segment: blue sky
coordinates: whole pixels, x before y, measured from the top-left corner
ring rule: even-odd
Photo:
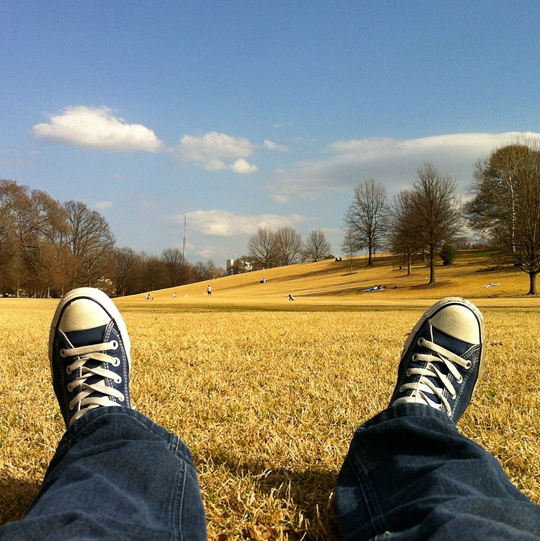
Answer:
[[[182,247],[183,217],[187,216],[187,256],[190,261],[213,259],[217,265],[246,253],[248,237],[260,227],[290,225],[305,237],[313,229],[323,229],[337,254],[342,240],[342,219],[357,184],[372,177],[385,185],[389,196],[414,182],[417,168],[429,160],[442,172],[456,177],[463,194],[470,183],[475,162],[498,146],[540,133],[540,63],[538,59],[540,4],[537,0],[443,2],[403,0],[286,1],[246,0],[91,0],[0,0],[0,176],[47,192],[62,202],[75,198],[100,211],[107,219],[119,245],[159,255],[165,248]]]

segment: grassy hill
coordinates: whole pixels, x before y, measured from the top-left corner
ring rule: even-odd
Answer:
[[[167,303],[185,307],[223,309],[232,308],[285,310],[350,309],[361,308],[424,306],[444,296],[461,296],[472,299],[481,307],[523,306],[537,306],[537,299],[525,296],[528,289],[528,276],[511,265],[494,266],[493,261],[483,252],[461,252],[454,264],[447,266],[437,265],[437,285],[428,287],[429,268],[421,262],[413,266],[412,274],[408,277],[405,269],[401,269],[396,258],[389,256],[379,256],[373,267],[367,267],[365,257],[354,258],[352,268],[348,260],[337,262],[332,259],[314,263],[307,263],[231,276],[184,286],[152,292],[155,304]],[[145,302],[146,295],[142,294],[118,300],[122,305]],[[364,291],[377,284],[385,286],[385,290],[369,293]],[[213,290],[212,296],[208,297],[205,291],[210,283]],[[295,297],[294,303],[287,300],[290,293]]]
[[[454,265],[437,267],[437,286],[427,286],[428,268],[418,263],[409,277],[392,257],[380,257],[373,268],[366,268],[364,258],[355,259],[352,275],[348,262],[322,261],[233,276],[151,293],[155,300],[146,302],[144,294],[115,299],[129,328],[132,344],[131,391],[137,409],[179,436],[192,450],[204,500],[210,541],[234,541],[243,539],[338,541],[333,498],[335,480],[356,426],[388,406],[404,341],[425,307],[444,295],[468,296],[485,311],[486,333],[483,371],[472,403],[460,421],[460,429],[497,457],[516,486],[535,502],[540,504],[540,454],[538,450],[540,395],[539,299],[526,296],[528,277],[511,266],[496,267],[483,253],[461,253]],[[50,383],[47,353],[50,321],[59,299],[0,299],[0,327],[3,331],[0,352],[0,418],[2,445],[0,460],[0,524],[22,517],[39,486],[65,427]],[[374,294],[362,291],[378,283],[387,288]],[[207,283],[212,283],[213,296],[206,296]],[[295,296],[295,302],[287,301],[289,292]]]

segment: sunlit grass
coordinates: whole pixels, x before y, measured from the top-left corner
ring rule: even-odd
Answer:
[[[388,405],[404,340],[437,288],[426,290],[416,298],[405,287],[376,294],[353,293],[343,300],[339,297],[309,297],[307,291],[326,279],[326,288],[339,287],[322,272],[316,280],[304,275],[305,291],[295,288],[296,302],[282,298],[295,279],[287,283],[285,272],[281,271],[282,286],[263,296],[257,288],[273,284],[248,283],[242,290],[240,277],[214,281],[214,296],[204,297],[205,285],[188,285],[189,296],[172,299],[171,291],[155,293],[155,301],[144,301],[143,296],[117,300],[130,330],[133,344],[132,396],[139,410],[181,437],[193,451],[203,495],[211,539],[336,539],[336,526],[333,507],[333,485],[355,427]],[[535,501],[540,503],[540,464],[538,443],[540,434],[540,349],[538,301],[516,294],[516,298],[476,299],[484,308],[487,330],[485,363],[475,399],[460,423],[461,430],[498,457],[516,485]],[[37,489],[64,429],[51,386],[47,356],[48,327],[57,301],[7,300],[0,300],[0,391],[2,398],[0,405],[0,523],[20,518]],[[453,292],[440,285],[441,296],[477,290],[484,295],[482,285],[490,276],[460,279],[457,270]],[[372,275],[365,282],[386,283]]]

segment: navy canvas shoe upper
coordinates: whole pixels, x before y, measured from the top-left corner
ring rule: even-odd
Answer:
[[[483,333],[483,319],[479,310],[471,303],[464,299],[451,297],[439,301],[426,312],[416,325],[406,341],[398,371],[398,381],[389,405],[394,406],[409,402],[422,403],[447,413],[456,423],[469,404],[477,382],[481,362]]]
[[[124,322],[114,304],[105,293],[93,288],[80,288],[72,291],[63,297],[58,306],[51,325],[49,348],[49,355],[54,389],[67,427],[91,409],[103,406],[131,406],[129,387],[130,353],[130,342]]]

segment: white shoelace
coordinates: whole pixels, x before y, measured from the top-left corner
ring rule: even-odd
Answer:
[[[439,404],[430,398],[427,394],[437,397],[444,406],[448,414],[451,415],[452,409],[444,394],[445,388],[452,399],[456,399],[457,393],[449,378],[439,370],[436,364],[441,362],[459,385],[463,379],[456,365],[469,369],[472,365],[471,361],[466,360],[438,345],[424,338],[420,338],[417,343],[421,347],[431,350],[435,355],[428,353],[414,353],[413,362],[425,362],[429,363],[423,368],[408,368],[406,377],[420,376],[419,380],[401,385],[399,392],[412,390],[411,395],[395,399],[393,405],[410,402],[423,403],[432,407],[439,409]],[[442,387],[438,387],[429,378],[434,378],[442,382]]]
[[[101,365],[91,368],[85,365],[91,360],[118,366],[121,360],[101,352],[109,350],[116,350],[119,342],[113,341],[68,349],[60,349],[60,356],[64,358],[69,357],[80,357],[76,361],[66,367],[66,371],[69,376],[76,370],[81,369],[81,375],[67,385],[68,392],[73,392],[77,387],[81,387],[80,391],[69,403],[70,410],[78,409],[71,419],[70,425],[88,411],[101,406],[120,406],[117,402],[112,401],[109,397],[115,398],[122,402],[126,399],[121,392],[105,384],[104,379],[111,379],[117,384],[122,383],[122,378],[115,373]],[[90,384],[86,381],[93,376],[97,376],[101,379]],[[100,396],[92,395],[97,392]]]

